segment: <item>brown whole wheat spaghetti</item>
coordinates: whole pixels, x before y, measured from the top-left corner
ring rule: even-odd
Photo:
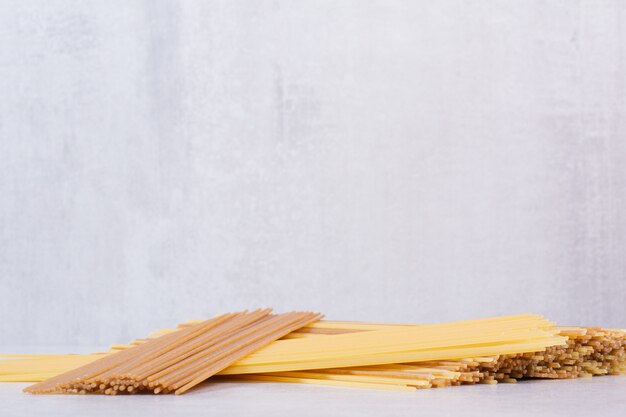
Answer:
[[[224,315],[199,323],[104,357],[93,362],[26,388],[25,392],[36,393],[98,393],[112,395],[145,391],[181,394],[247,355],[299,328],[320,319],[321,315],[316,313],[296,312],[274,315],[270,309]]]

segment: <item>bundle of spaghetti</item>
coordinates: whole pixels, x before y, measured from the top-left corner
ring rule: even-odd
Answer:
[[[284,362],[285,353],[297,353],[287,349],[300,339],[318,340],[314,345],[330,351],[333,345],[325,342],[342,335],[373,334],[378,338],[387,333],[377,331],[393,330],[403,332],[413,329],[432,329],[433,325],[416,325],[377,323],[318,321],[293,331],[258,353],[270,352],[273,345],[283,346],[281,354],[273,353],[274,357],[281,357],[279,361],[270,364],[269,370],[247,375],[236,376],[239,371],[250,373],[249,365],[243,359],[220,372],[241,379],[288,382],[311,383],[360,387],[409,390],[423,388],[480,383],[514,382],[520,378],[565,378],[594,375],[623,373],[626,365],[624,350],[626,343],[626,332],[619,330],[573,327],[555,327],[538,316],[523,315],[444,324],[449,332],[461,334],[465,342],[476,336],[475,329],[491,329],[504,327],[506,331],[523,328],[522,323],[535,323],[533,328],[559,335],[561,339],[552,345],[533,350],[526,339],[505,343],[466,345],[459,356],[450,356],[450,352],[458,352],[458,348],[450,350],[450,339],[442,339],[441,333],[436,339],[445,343],[436,348],[419,349],[418,345],[412,344],[408,356],[429,354],[430,359],[399,363],[380,362],[380,355],[361,355],[354,342],[350,342],[350,351],[362,362],[367,358],[368,362],[356,367],[344,368],[330,366],[320,370],[317,362],[313,368],[309,361]],[[12,374],[0,375],[5,380],[40,380],[41,373],[50,370],[52,358],[48,356],[40,359],[29,359],[24,362],[35,363],[27,369],[23,367],[11,370]],[[57,366],[71,368],[70,364],[79,361],[87,362],[93,360],[95,356],[79,355],[58,356]],[[196,320],[179,325],[177,329],[159,329],[151,337],[159,337],[194,326],[200,322]],[[145,339],[139,339],[128,345],[115,345],[113,351],[123,350],[145,343]],[[466,354],[477,351],[477,347],[483,350],[480,356]],[[497,352],[488,354],[483,353],[494,347]],[[398,345],[399,338],[394,336],[390,340]],[[256,362],[256,369],[260,365],[267,366],[266,362]],[[53,376],[57,369],[45,376]],[[372,348],[373,344],[369,343],[366,347]],[[509,348],[508,354],[502,346]]]
[[[314,313],[302,313],[296,312],[277,315],[270,314],[271,309],[227,314],[169,333],[157,338],[100,358],[85,365],[26,388],[25,392],[38,393],[100,393],[112,395],[145,391],[181,394],[242,358],[298,328],[320,319],[321,315]]]
[[[626,373],[626,330],[576,327],[562,327],[557,329],[560,335],[567,338],[566,344],[548,347],[542,351],[472,358],[426,361],[421,362],[360,367],[315,370],[311,371],[265,373],[250,375],[231,375],[229,379],[335,385],[349,385],[354,387],[369,388],[398,389],[402,390],[472,384],[478,383],[495,384],[499,382],[513,383],[520,379],[537,378],[563,379],[601,375],[617,375]],[[372,384],[385,385],[385,387],[376,386]]]
[[[396,328],[339,334],[330,336],[280,340],[253,354],[246,357],[224,370],[220,374],[238,374],[261,373],[375,365],[503,354],[509,354],[538,351],[550,346],[566,344],[566,338],[558,335],[552,323],[537,315],[520,315],[450,323],[411,326],[400,326]]]

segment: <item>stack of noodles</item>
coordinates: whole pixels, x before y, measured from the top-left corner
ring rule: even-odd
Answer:
[[[375,388],[405,390],[482,383],[495,385],[499,382],[514,383],[519,379],[534,378],[559,379],[626,374],[626,331],[622,329],[610,329],[575,327],[557,327],[558,334],[566,339],[565,344],[550,346],[540,351],[443,360],[436,360],[368,366],[245,375],[234,375],[230,378],[252,380],[333,385],[344,385]]]
[[[193,375],[173,382],[173,378],[163,379],[161,368],[150,362],[137,368],[136,352],[174,335],[180,335],[206,322],[193,321],[181,325],[176,329],[160,329],[150,339],[136,340],[130,345],[113,345],[111,352],[89,355],[51,355],[24,357],[10,361],[0,361],[0,381],[38,381],[53,378],[28,388],[28,392],[100,393],[111,394],[145,391],[157,393],[181,393],[214,374],[216,381],[227,379],[302,383],[402,390],[480,383],[514,382],[521,378],[572,378],[608,374],[618,374],[626,372],[626,332],[620,330],[574,327],[557,327],[540,316],[528,314],[430,325],[409,325],[322,321],[315,315],[308,316],[308,322],[283,333],[281,340],[271,341],[221,361],[219,366],[207,366],[206,362],[198,362]],[[124,360],[113,373],[110,369],[96,376],[74,371],[68,372],[73,382],[69,385],[66,377],[58,374],[80,366],[91,369],[115,356]],[[179,351],[173,350],[161,365],[191,359],[177,356]]]
[[[128,349],[103,357],[85,365],[26,388],[27,393],[101,393],[114,395],[121,392],[149,391],[181,394],[249,354],[303,326],[320,319],[321,315],[313,313],[289,313],[277,315],[270,314],[270,309],[222,315],[162,336]]]

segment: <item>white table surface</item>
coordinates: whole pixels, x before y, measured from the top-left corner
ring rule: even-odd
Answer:
[[[256,382],[245,383],[233,382],[206,383],[182,396],[161,395],[105,396],[32,395],[23,393],[24,383],[0,383],[0,416],[111,416],[126,413],[132,417],[181,415],[190,416],[231,416],[247,415],[270,416],[406,416],[410,415],[441,416],[532,415],[603,416],[626,416],[626,377],[599,377],[592,379],[584,379],[565,381],[532,381],[515,384],[479,385],[403,392],[355,389],[351,388]]]
[[[277,417],[284,416],[453,416],[532,415],[603,416],[626,416],[626,377],[614,376],[560,381],[528,381],[511,384],[465,386],[407,392],[260,382],[233,382],[205,383],[182,396],[164,395],[105,396],[73,395],[32,395],[21,392],[27,383],[0,383],[0,417],[37,416],[109,416],[126,414],[132,417],[185,415],[190,416],[227,416],[252,415]]]

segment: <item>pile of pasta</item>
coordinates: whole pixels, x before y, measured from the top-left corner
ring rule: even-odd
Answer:
[[[538,315],[526,314],[447,323],[414,325],[399,324],[325,321],[316,313],[271,314],[270,309],[222,315],[206,321],[190,321],[172,329],[160,329],[145,339],[136,340],[127,345],[113,345],[110,351],[88,355],[3,355],[6,360],[0,361],[0,381],[42,381],[24,390],[33,393],[96,393],[103,394],[170,393],[181,394],[208,379],[215,382],[229,380],[298,383],[409,391],[426,388],[482,383],[515,382],[520,379],[533,378],[562,379],[626,373],[626,330],[558,326]]]
[[[271,309],[222,315],[167,334],[130,348],[108,355],[82,366],[28,387],[24,391],[36,394],[51,393],[99,393],[113,395],[124,392],[129,393],[145,391],[182,394],[247,355],[305,325],[320,319],[321,314],[295,312],[276,315],[271,313]]]
[[[556,327],[560,336],[567,338],[565,344],[547,347],[542,351],[474,357],[356,367],[312,370],[245,375],[232,375],[235,379],[297,383],[334,385],[409,391],[417,389],[475,384],[480,383],[495,384],[499,382],[514,383],[521,379],[533,378],[554,379],[568,379],[606,375],[626,375],[626,331],[621,329],[610,329],[575,327]]]

